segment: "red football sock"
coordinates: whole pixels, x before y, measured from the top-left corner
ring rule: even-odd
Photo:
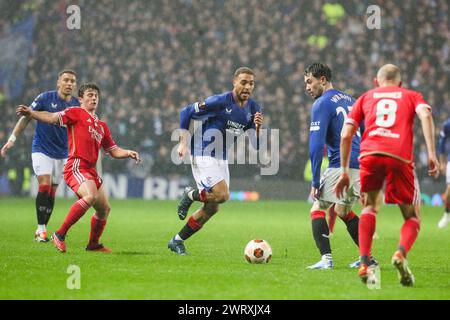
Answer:
[[[371,256],[372,241],[376,226],[376,212],[371,209],[363,209],[359,221],[359,239],[360,257],[366,257],[370,258]]]
[[[444,208],[445,206],[445,211],[446,213],[450,212],[450,202],[445,201],[445,205]]]
[[[199,195],[201,203],[202,202],[206,202],[206,190],[204,189],[201,191],[200,191]]]
[[[99,243],[99,240],[104,230],[105,226],[107,222],[107,218],[103,220],[99,218],[94,214],[91,219],[91,228],[89,241],[89,245],[95,245]]]
[[[191,216],[188,220],[188,221],[183,227],[178,234],[178,235],[182,240],[186,240],[189,238],[199,230],[201,229],[203,225],[196,220],[195,220],[193,216]]]
[[[188,221],[187,224],[193,231],[197,231],[202,228],[203,225],[201,224],[196,220],[195,220],[193,216],[191,216]]]
[[[353,211],[349,211],[351,212],[348,212],[346,216],[342,217],[341,216],[341,220],[345,222],[346,223],[355,218],[356,216],[356,215]]]
[[[70,227],[74,224],[87,212],[90,207],[83,199],[79,199],[81,200],[76,201],[69,211],[63,223],[58,231],[55,232],[59,235],[64,236],[65,236]]]
[[[404,221],[401,231],[399,247],[399,248],[404,250],[404,254],[406,255],[409,251],[417,238],[420,228],[420,221],[416,218],[410,218]]]
[[[57,190],[57,186],[52,186],[50,190],[49,191],[49,196],[53,198],[55,198]]]
[[[43,185],[39,185],[38,190],[39,193],[49,194],[51,191],[51,187],[50,185],[42,184]]]
[[[334,210],[334,204],[333,207],[332,205],[328,211],[328,222],[329,232],[332,233],[333,233],[337,215],[335,211]]]

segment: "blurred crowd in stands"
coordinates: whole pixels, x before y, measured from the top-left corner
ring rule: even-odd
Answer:
[[[81,30],[69,30],[66,25],[68,0],[36,0],[32,1],[7,1],[3,2],[0,36],[12,25],[31,14],[36,18],[31,54],[27,63],[26,81],[20,98],[10,99],[0,87],[0,106],[2,117],[0,125],[0,141],[3,145],[17,120],[14,107],[21,103],[30,104],[40,92],[54,89],[58,71],[72,67],[78,74],[78,84],[90,80],[97,82],[102,90],[98,113],[108,124],[118,144],[138,150],[143,154],[142,175],[190,174],[190,166],[174,166],[169,155],[175,143],[170,140],[172,131],[178,127],[180,109],[185,105],[231,89],[233,72],[238,66],[249,66],[256,71],[256,86],[254,98],[262,104],[267,126],[280,130],[280,173],[275,177],[302,179],[307,160],[311,99],[304,92],[303,71],[307,64],[317,61],[328,63],[333,71],[333,84],[335,88],[351,93],[355,98],[373,86],[373,79],[378,68],[388,62],[399,65],[403,71],[403,86],[421,91],[432,107],[437,127],[450,115],[450,14],[448,0],[386,1],[350,0],[346,1],[270,0],[228,0],[76,1],[81,10]],[[2,159],[2,167],[15,166],[20,162],[31,168],[31,139],[34,131],[30,128],[18,140],[9,160]],[[418,128],[416,136],[416,165],[420,175],[425,174],[426,159],[423,138]],[[381,29],[370,30],[367,26],[367,7],[374,4],[381,8]],[[104,172],[126,173],[129,165],[126,161],[104,161]],[[259,172],[258,168],[236,166],[230,170],[252,178]]]

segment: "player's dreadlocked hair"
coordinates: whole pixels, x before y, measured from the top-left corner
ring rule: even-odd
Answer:
[[[332,77],[331,69],[325,64],[319,63],[313,63],[307,67],[304,72],[305,77],[309,74],[318,79],[323,76],[325,77],[327,81],[330,81]]]
[[[100,96],[100,90],[98,86],[95,83],[91,82],[90,83],[86,83],[81,85],[78,92],[78,97],[83,97],[86,90],[91,89],[91,90],[95,90],[98,92],[98,96]]]

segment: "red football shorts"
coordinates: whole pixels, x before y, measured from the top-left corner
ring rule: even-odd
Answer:
[[[382,189],[385,180],[386,181],[385,202],[392,204],[412,204],[416,205],[420,204],[420,193],[419,184],[415,174],[413,163],[407,163],[389,156],[377,155],[369,155],[360,158],[360,174],[361,192],[369,192]]]
[[[64,178],[68,186],[78,195],[77,192],[81,184],[86,181],[91,180],[95,182],[98,190],[102,184],[102,179],[99,177],[95,167],[88,165],[82,160],[78,158],[72,158],[74,159],[69,159],[64,169]]]

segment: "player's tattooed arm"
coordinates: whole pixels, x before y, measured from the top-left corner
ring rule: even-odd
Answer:
[[[17,115],[21,115],[27,117],[43,122],[51,124],[58,124],[59,122],[59,118],[58,113],[52,113],[44,111],[33,111],[31,107],[23,106],[25,105],[20,105],[16,110]]]

